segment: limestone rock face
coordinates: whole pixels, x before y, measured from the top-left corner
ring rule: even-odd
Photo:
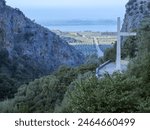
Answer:
[[[5,0],[0,0],[0,7],[4,7],[6,4],[5,5]]]
[[[5,1],[4,0],[0,0],[0,50],[4,50],[8,52],[8,56],[11,61],[12,62],[17,59],[21,59],[19,63],[18,61],[18,66],[25,68],[26,66],[24,63],[32,67],[35,66],[43,73],[48,73],[56,69],[61,65],[64,65],[75,66],[83,63],[84,59],[83,55],[74,48],[73,47],[68,45],[68,43],[61,39],[59,36],[45,28],[40,25],[37,24],[26,17],[25,16],[19,9],[14,9],[10,7],[5,5]]]
[[[140,24],[144,17],[150,16],[150,0],[129,0],[129,1],[126,5],[126,12],[122,28],[122,31],[133,31],[137,29],[138,27],[139,29]]]

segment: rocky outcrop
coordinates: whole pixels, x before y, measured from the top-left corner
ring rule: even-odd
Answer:
[[[150,0],[129,0],[129,1],[126,5],[126,12],[122,28],[122,31],[133,31],[140,27],[140,24],[143,19],[148,16],[150,16]]]
[[[37,24],[26,17],[25,16],[19,9],[14,9],[10,7],[5,5],[5,1],[4,0],[0,0],[0,50],[5,50],[8,54],[8,56],[11,62],[12,62],[17,59],[21,59],[19,63],[18,61],[18,66],[24,68],[27,66],[23,63],[27,63],[30,66],[35,66],[43,73],[48,73],[54,70],[60,66],[60,65],[64,65],[75,66],[80,64],[83,63],[84,59],[83,55],[76,50],[71,46],[70,46],[62,39],[59,36],[45,28]]]

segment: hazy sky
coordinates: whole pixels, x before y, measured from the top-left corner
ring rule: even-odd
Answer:
[[[24,12],[26,16],[37,21],[51,20],[75,19],[117,19],[115,18],[119,16],[122,18],[124,17],[125,5],[128,1],[129,0],[6,0],[8,5],[9,5],[15,8],[18,8]]]

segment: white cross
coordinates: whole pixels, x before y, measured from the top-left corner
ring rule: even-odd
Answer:
[[[116,70],[119,70],[120,72],[121,68],[121,36],[136,36],[136,33],[134,32],[120,32],[120,28],[121,22],[120,21],[120,17],[118,17],[117,20],[117,49],[116,62]]]

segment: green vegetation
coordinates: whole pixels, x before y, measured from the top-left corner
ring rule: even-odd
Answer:
[[[103,78],[99,79],[95,78],[95,69],[98,64],[104,60],[99,61],[93,60],[94,55],[92,59],[94,63],[90,62],[90,57],[88,61],[87,59],[87,64],[85,64],[76,68],[72,68],[64,66],[60,67],[56,72],[51,75],[37,79],[27,84],[21,86],[13,99],[4,101],[0,103],[0,112],[150,112],[150,49],[150,43],[149,45],[150,37],[150,19],[148,18],[142,22],[141,27],[138,31],[136,40],[134,37],[127,39],[124,45],[125,52],[124,57],[130,57],[131,59],[127,72],[123,73],[114,73],[113,75],[105,74]],[[110,57],[113,57],[110,55],[106,54]]]
[[[0,100],[8,98],[12,98],[14,93],[16,93],[17,92],[16,83],[15,79],[10,77],[8,68],[10,68],[10,59],[9,61],[8,56],[9,56],[7,50],[2,48],[0,50]]]
[[[132,55],[128,52],[128,56],[132,56],[134,57],[130,63],[127,72],[123,74],[116,73],[111,76],[107,74],[100,80],[94,77],[87,77],[87,78],[83,80],[79,80],[75,82],[74,90],[68,91],[62,103],[62,105],[59,110],[62,112],[150,112],[150,57],[150,48],[149,50],[150,44],[149,45],[150,35],[150,27],[149,29],[150,23],[150,19],[147,19],[142,22],[142,25],[138,32],[138,34],[137,39],[133,40],[134,38],[127,39],[127,44],[130,41],[138,42],[135,47],[131,43],[131,47],[129,47],[132,51],[133,47],[134,49],[138,48],[137,56]]]
[[[15,96],[14,104],[13,108],[15,108],[14,111],[15,112],[53,112],[56,103],[58,103],[58,105],[63,98],[64,93],[66,89],[66,87],[62,84],[60,84],[60,81],[54,76],[47,76],[34,81],[35,82],[31,82],[27,85],[25,85],[21,86],[18,90],[18,92]]]
[[[107,74],[103,79],[99,80],[94,77],[90,77],[85,79],[87,80],[80,82],[76,82],[75,87],[76,85],[76,89],[68,93],[68,94],[65,100],[68,100],[66,105],[63,105],[62,112],[89,112],[138,112],[142,109],[139,103],[143,101],[140,94],[142,89],[142,86],[140,81],[134,77],[130,78],[124,75],[120,74],[116,74],[111,77]]]
[[[32,81],[33,79],[38,78],[38,76],[42,75],[43,72],[40,72],[38,67],[33,63],[33,61],[26,60],[26,57],[15,57],[12,61],[9,57],[9,54],[7,50],[3,48],[1,48],[0,51],[0,100],[8,99],[9,98],[13,98],[15,93],[17,92],[18,87],[23,84]]]
[[[135,57],[138,50],[137,51],[138,47],[137,48],[138,44],[137,46],[137,41],[136,37],[132,36],[134,37],[128,37],[125,41],[122,47],[122,58],[128,58],[126,57],[133,58]]]
[[[111,61],[115,61],[116,57],[116,43],[115,43],[112,48],[105,49],[107,50],[104,52],[104,59],[103,57],[104,61],[111,60]]]
[[[6,100],[6,101],[0,103],[0,112],[54,112],[55,108],[55,107],[60,105],[69,86],[71,86],[72,82],[86,73],[89,73],[93,75],[95,74],[95,69],[98,65],[99,63],[100,62],[95,59],[95,63],[92,64],[88,63],[76,68],[71,68],[66,66],[62,66],[55,72],[51,75],[37,79],[32,82],[28,83],[30,84],[25,84],[20,87],[19,87],[18,91],[15,95],[15,98],[10,100]],[[9,105],[10,105],[10,107],[6,106]]]

